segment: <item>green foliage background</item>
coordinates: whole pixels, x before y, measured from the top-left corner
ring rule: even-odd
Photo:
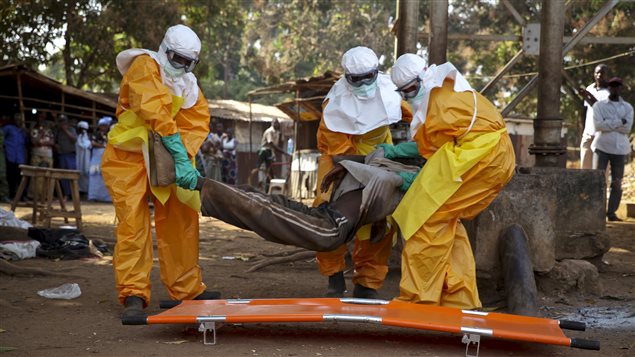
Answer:
[[[388,70],[394,61],[394,36],[391,30],[396,11],[396,0],[154,0],[83,0],[67,1],[45,0],[0,0],[0,35],[4,40],[0,52],[0,65],[11,63],[26,63],[69,85],[93,91],[115,93],[121,77],[116,68],[114,59],[118,52],[133,46],[157,50],[167,26],[184,23],[196,31],[203,43],[201,62],[195,71],[207,97],[246,100],[249,90],[308,76],[317,76],[328,70],[338,70],[341,56],[349,48],[359,45],[371,47],[380,58],[382,70]],[[475,88],[481,89],[522,46],[520,41],[499,42],[493,41],[463,40],[449,42],[448,57],[466,76]],[[565,58],[564,63],[579,88],[591,84],[594,61],[626,53],[631,54],[607,60],[612,75],[618,75],[625,80],[624,97],[635,104],[632,86],[635,76],[634,45],[577,45]],[[522,28],[499,1],[450,0],[449,33],[474,34],[522,34]],[[501,109],[514,98],[514,93],[524,86],[537,70],[537,58],[525,55],[488,95]],[[591,31],[590,36],[614,36],[635,37],[635,2],[622,2]],[[575,0],[567,11],[564,34],[569,36],[584,25],[605,2],[601,0]],[[562,91],[562,113],[574,138],[580,127],[579,100]],[[510,0],[527,23],[539,22],[541,0]],[[515,114],[534,117],[536,112],[536,101],[534,92],[516,108]],[[427,32],[430,0],[420,0],[420,28]],[[258,100],[268,103],[278,102],[281,97],[265,97]],[[426,43],[422,40],[419,53],[426,54]]]

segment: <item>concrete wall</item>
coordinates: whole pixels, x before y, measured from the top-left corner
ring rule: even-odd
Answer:
[[[561,168],[532,168],[520,168],[515,176],[489,207],[473,220],[465,223],[473,246],[481,295],[488,296],[500,288],[501,275],[498,254],[498,240],[501,231],[513,223],[519,223],[526,232],[534,271],[538,273],[546,273],[552,270],[557,260],[568,259],[585,259],[592,260],[603,255],[609,248],[605,232],[605,204],[606,200],[605,177],[599,170],[569,170]]]

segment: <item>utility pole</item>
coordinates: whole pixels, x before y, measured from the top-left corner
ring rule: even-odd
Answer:
[[[430,64],[441,64],[447,61],[446,52],[447,54],[448,30],[448,0],[431,0],[430,19],[430,34],[428,46],[429,55],[428,62]]]
[[[534,121],[534,144],[529,148],[530,153],[536,155],[536,166],[551,167],[565,166],[561,155],[566,154],[566,147],[562,145],[561,133],[563,120],[560,111],[560,91],[562,83],[563,54],[564,16],[565,5],[564,0],[543,0],[542,4],[538,83],[538,100],[537,117]]]
[[[417,53],[418,24],[419,0],[397,0],[397,19],[396,23],[397,29],[397,33],[395,47],[395,59],[405,53]]]

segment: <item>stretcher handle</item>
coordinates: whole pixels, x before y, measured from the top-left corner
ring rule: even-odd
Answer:
[[[177,306],[182,303],[181,302],[180,300],[162,300],[161,302],[160,300],[159,307],[162,309],[169,309]]]
[[[599,341],[580,339],[571,338],[570,348],[571,347],[590,350],[600,350],[600,343]]]
[[[581,331],[585,331],[586,327],[586,324],[582,322],[566,320],[559,320],[559,327],[562,329],[574,330]]]
[[[121,322],[122,320],[122,325],[147,325],[147,317],[145,316],[137,316],[127,317],[123,316]]]

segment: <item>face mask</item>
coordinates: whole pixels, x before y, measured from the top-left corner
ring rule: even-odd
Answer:
[[[411,107],[413,111],[417,111],[420,107],[421,103],[423,99],[424,89],[421,85],[416,96],[412,98],[407,99],[407,101]]]
[[[362,85],[358,87],[351,87],[351,90],[354,95],[360,98],[371,98],[375,95],[377,87],[377,81],[376,81],[371,84],[366,85]]]
[[[163,67],[164,71],[169,77],[176,78],[181,76],[185,74],[186,73],[184,69],[183,68],[179,69],[174,68],[168,61]]]

